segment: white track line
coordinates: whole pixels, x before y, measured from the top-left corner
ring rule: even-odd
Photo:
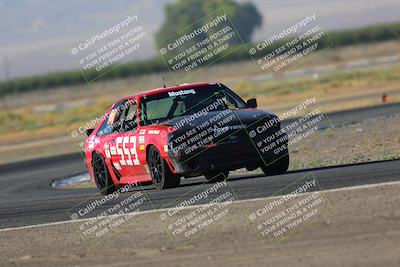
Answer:
[[[84,218],[86,219],[69,220],[56,222],[39,224],[31,225],[16,227],[6,228],[0,229],[0,232],[4,232],[20,230],[38,228],[42,227],[60,225],[64,224],[68,224],[78,222],[84,222],[89,220],[93,218]],[[372,184],[353,186],[340,188],[323,190],[319,190],[319,192],[334,192],[356,190],[385,186],[395,185],[399,185],[400,181],[393,182],[377,183]],[[274,199],[283,197],[281,195],[279,196],[257,198],[241,200],[235,201],[231,203],[242,203],[260,201]],[[160,212],[169,211],[172,208],[164,208],[162,209],[158,209],[142,211],[136,214],[135,216],[142,214]],[[179,209],[181,210],[192,209],[202,207],[210,204],[200,204],[198,205],[187,206],[185,207]],[[120,216],[125,216],[134,213],[124,213],[126,214],[112,215],[117,217]],[[311,192],[303,193],[304,195],[311,194],[316,191]],[[216,205],[221,203],[215,203]]]

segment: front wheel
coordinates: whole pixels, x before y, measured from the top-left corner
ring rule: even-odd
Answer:
[[[162,189],[171,188],[179,186],[180,182],[180,176],[172,173],[167,165],[165,161],[161,156],[157,148],[153,146],[151,146],[148,152],[147,159],[149,168],[153,183],[157,189]]]
[[[265,175],[278,175],[287,172],[289,165],[289,154],[286,154],[267,166],[263,164],[261,167],[262,170]]]

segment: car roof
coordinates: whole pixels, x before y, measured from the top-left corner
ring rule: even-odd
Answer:
[[[211,85],[219,84],[221,83],[214,82],[212,83],[195,83],[191,84],[187,83],[163,88],[157,88],[155,89],[142,92],[132,95],[123,97],[116,101],[115,103],[117,103],[123,100],[134,98],[147,96],[166,92],[179,90],[188,89],[195,87],[203,87]]]

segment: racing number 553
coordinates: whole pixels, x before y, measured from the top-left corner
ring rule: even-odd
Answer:
[[[137,125],[137,105],[135,99],[130,99],[122,102],[114,108],[110,114],[113,114],[108,119],[108,124],[112,126],[112,134],[103,137],[105,154],[110,160],[113,166],[118,172],[120,177],[132,178],[134,175],[143,173],[143,167],[140,167],[137,150],[138,149],[137,142],[138,138]]]

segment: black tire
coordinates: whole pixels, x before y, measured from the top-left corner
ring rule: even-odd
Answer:
[[[157,148],[153,146],[151,146],[148,152],[147,159],[149,169],[153,182],[157,189],[162,189],[178,187],[180,183],[180,176],[172,173],[169,167],[165,161],[161,156]]]
[[[262,170],[265,175],[277,175],[282,174],[287,172],[289,165],[290,158],[288,153],[271,164],[267,165],[267,166],[263,164],[261,167]]]
[[[226,180],[229,174],[229,171],[211,171],[204,174],[205,178],[210,182],[218,182]]]
[[[116,187],[112,180],[104,159],[101,154],[100,154],[96,152],[93,157],[92,162],[95,180],[97,186],[100,191],[100,193],[104,195],[113,193],[116,189]]]

